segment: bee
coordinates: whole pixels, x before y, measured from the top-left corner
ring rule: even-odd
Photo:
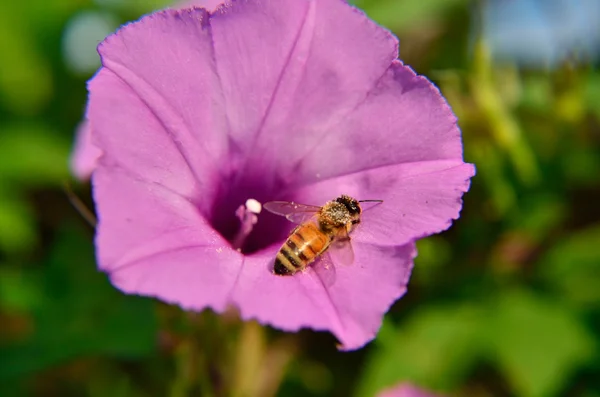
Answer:
[[[275,275],[292,275],[305,269],[327,251],[335,252],[336,263],[351,264],[355,258],[351,243],[350,234],[361,221],[362,208],[359,203],[366,202],[374,202],[381,203],[383,200],[365,200],[359,201],[347,195],[342,195],[339,197],[326,203],[322,207],[283,201],[274,201],[265,203],[264,208],[275,214],[283,216],[298,225],[291,233],[276,255],[273,271]]]

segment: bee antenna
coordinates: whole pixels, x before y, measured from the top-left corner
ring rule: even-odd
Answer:
[[[359,200],[359,202],[374,202],[381,203],[384,201],[382,200]]]

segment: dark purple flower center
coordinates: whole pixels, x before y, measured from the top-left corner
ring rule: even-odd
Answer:
[[[256,223],[252,224],[250,233],[245,233],[243,220],[240,216],[240,207],[246,205],[247,200],[253,199],[262,204],[274,200],[293,200],[290,196],[286,194],[283,182],[273,182],[256,172],[251,174],[246,172],[244,176],[233,176],[222,181],[216,192],[209,213],[205,215],[214,229],[230,242],[235,249],[240,249],[243,254],[250,254],[275,244],[281,244],[295,226],[290,222],[282,217],[271,214],[263,210],[260,214],[256,215]]]

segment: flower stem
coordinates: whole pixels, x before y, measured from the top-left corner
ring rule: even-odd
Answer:
[[[175,356],[175,363],[176,367],[175,378],[172,384],[170,392],[170,397],[183,397],[188,396],[195,383],[195,377],[197,362],[195,348],[192,341],[186,340],[176,349]]]
[[[239,338],[233,376],[232,396],[237,397],[247,397],[258,396],[258,391],[260,381],[259,376],[260,370],[263,362],[266,349],[266,343],[263,329],[260,325],[253,321],[243,322]]]
[[[238,344],[233,377],[232,397],[268,397],[275,396],[283,379],[289,364],[294,356],[296,350],[295,337],[286,337],[269,344],[265,335],[265,328],[254,321],[243,322]]]

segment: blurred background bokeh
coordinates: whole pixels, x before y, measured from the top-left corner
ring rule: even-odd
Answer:
[[[167,0],[12,0],[0,2],[0,396],[370,396],[402,380],[433,390],[456,396],[567,396],[600,397],[600,0],[358,0],[354,2],[400,38],[400,58],[436,83],[451,104],[464,134],[465,160],[476,164],[478,172],[465,199],[462,216],[448,232],[418,242],[419,253],[407,295],[392,307],[376,340],[361,351],[338,353],[332,335],[307,331],[290,335],[237,320],[234,312],[220,317],[211,313],[191,314],[154,300],[120,294],[95,267],[92,229],[71,206],[64,188],[68,184],[91,207],[89,186],[72,181],[67,160],[86,101],[85,83],[100,65],[94,46],[121,24],[169,4]]]

